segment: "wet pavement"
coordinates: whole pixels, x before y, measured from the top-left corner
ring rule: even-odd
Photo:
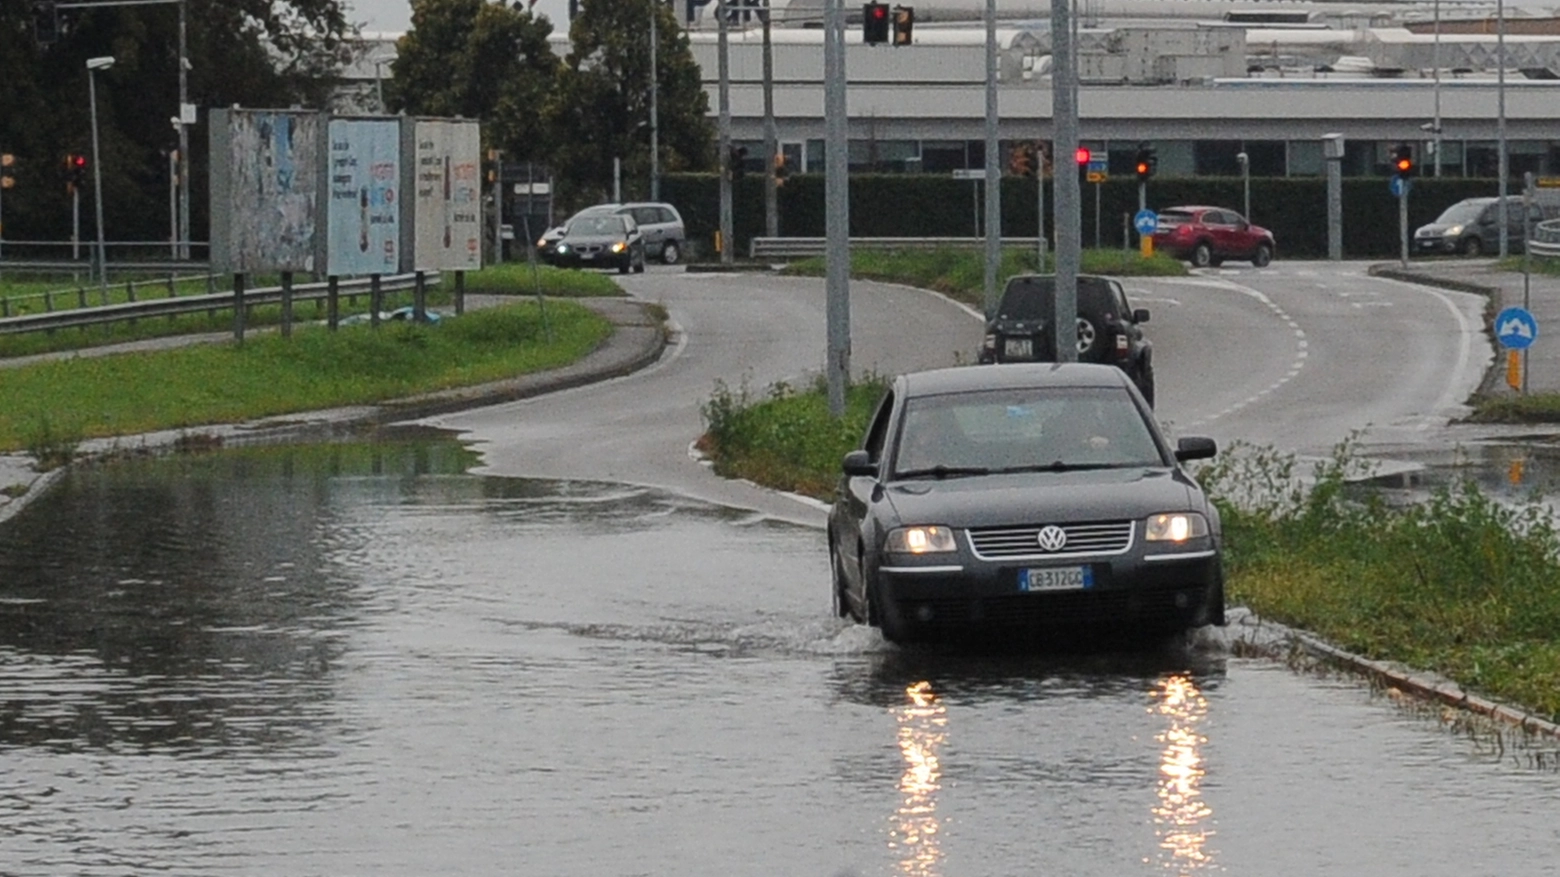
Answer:
[[[1081,874],[1544,874],[1560,841],[1554,749],[1479,733],[1342,677],[1296,672],[1266,659],[1244,658],[1219,636],[1096,655],[988,655],[894,649],[870,630],[828,618],[821,532],[652,489],[607,483],[470,476],[471,451],[455,442],[397,429],[374,441],[249,448],[74,468],[0,531],[0,874],[185,874],[912,875]]]

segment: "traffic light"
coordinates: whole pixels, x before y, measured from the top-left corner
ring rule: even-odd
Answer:
[[[888,4],[875,2],[863,4],[863,39],[866,44],[875,45],[889,42],[890,17]]]
[[[728,155],[728,170],[731,180],[736,181],[741,179],[746,169],[745,164],[747,153],[746,147],[731,146]]]
[[[1075,151],[1075,160],[1077,167],[1080,183],[1085,182],[1087,178],[1089,165],[1092,157],[1091,151],[1088,147],[1080,146]]]
[[[85,185],[87,175],[88,161],[86,156],[78,154],[69,154],[65,156],[64,169],[68,190],[78,190]]]
[[[0,154],[0,189],[9,189],[14,187],[16,183],[15,173],[16,169],[15,155],[9,153]]]
[[[1146,144],[1139,144],[1135,160],[1135,170],[1138,181],[1144,183],[1151,179],[1157,168],[1157,157],[1154,149]]]
[[[35,0],[33,6],[35,39],[42,46],[52,45],[59,39],[59,24],[58,11],[54,0]]]
[[[893,11],[893,35],[892,42],[894,46],[906,46],[912,44],[912,33],[914,21],[914,7],[896,6]]]
[[[786,158],[783,152],[777,152],[774,157],[774,173],[776,186],[783,185],[790,172],[786,162]]]
[[[1018,143],[1013,146],[1010,151],[1009,172],[1015,176],[1032,176],[1035,172],[1035,164],[1032,144],[1024,143]]]
[[[1407,179],[1413,175],[1415,168],[1412,146],[1407,144],[1398,144],[1391,149],[1391,162],[1393,175],[1401,179]]]

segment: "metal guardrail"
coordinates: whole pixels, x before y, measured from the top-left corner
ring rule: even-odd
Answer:
[[[233,290],[219,293],[165,298],[65,310],[0,319],[0,334],[11,334],[67,328],[84,327],[145,318],[180,315],[233,307],[236,298]],[[283,288],[279,286],[246,290],[243,299],[244,307],[278,303],[283,299]],[[329,281],[295,284],[291,290],[294,302],[326,299],[330,289]],[[400,292],[416,288],[416,274],[381,276],[380,285],[381,292]],[[363,295],[371,292],[371,277],[337,281],[337,295]],[[438,272],[426,272],[424,276],[426,286],[436,286],[441,280]]]
[[[105,264],[109,272],[155,272],[159,273],[180,272],[210,273],[209,263],[203,260],[110,260]],[[74,271],[90,273],[96,268],[91,262],[84,260],[9,259],[0,260],[0,272],[35,272],[64,273]]]
[[[1560,258],[1560,219],[1544,220],[1533,227],[1533,237],[1527,241],[1527,249],[1532,255],[1554,258]]]
[[[851,237],[849,241],[851,249],[877,249],[881,250],[904,249],[975,248],[985,246],[985,237]],[[824,255],[827,250],[827,237],[756,237],[750,240],[750,258],[759,259],[770,257],[803,257]],[[1022,237],[1005,237],[1001,239],[1002,246],[1021,246],[1034,245],[1037,239]]]

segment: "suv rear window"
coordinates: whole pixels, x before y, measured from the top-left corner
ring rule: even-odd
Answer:
[[[1016,278],[1008,283],[998,307],[999,318],[1029,321],[1049,319],[1053,311],[1054,277],[1036,277],[1032,278]],[[1114,313],[1113,293],[1108,281],[1100,278],[1079,277],[1078,282],[1078,309],[1082,314]]]

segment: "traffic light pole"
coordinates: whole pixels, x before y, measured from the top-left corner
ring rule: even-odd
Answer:
[[[1055,212],[1053,226],[1057,240],[1055,250],[1055,352],[1059,362],[1077,361],[1077,280],[1081,259],[1081,188],[1076,161],[1079,143],[1075,58],[1072,23],[1073,13],[1071,0],[1051,0],[1051,15],[1054,64],[1052,74],[1054,130],[1053,162],[1059,157],[1070,165],[1065,172],[1054,176],[1053,200]]]
[[[719,206],[720,264],[727,266],[733,265],[733,206],[732,179],[734,171],[731,161],[731,122],[728,25],[727,21],[728,7],[726,0],[717,0],[718,38],[718,62],[719,160],[721,173],[719,184]]]
[[[1399,213],[1400,235],[1400,262],[1403,267],[1407,267],[1409,258],[1408,201],[1410,185],[1408,177],[1400,177]]]
[[[984,315],[989,318],[995,314],[998,301],[998,277],[1001,254],[1000,168],[998,164],[998,116],[997,65],[996,0],[986,0],[985,15],[985,176],[985,250],[983,292]]]
[[[1035,175],[1037,183],[1037,272],[1046,273],[1046,260],[1047,250],[1045,214],[1045,194],[1044,190],[1045,174],[1044,170],[1045,164],[1044,156],[1037,145]]]

